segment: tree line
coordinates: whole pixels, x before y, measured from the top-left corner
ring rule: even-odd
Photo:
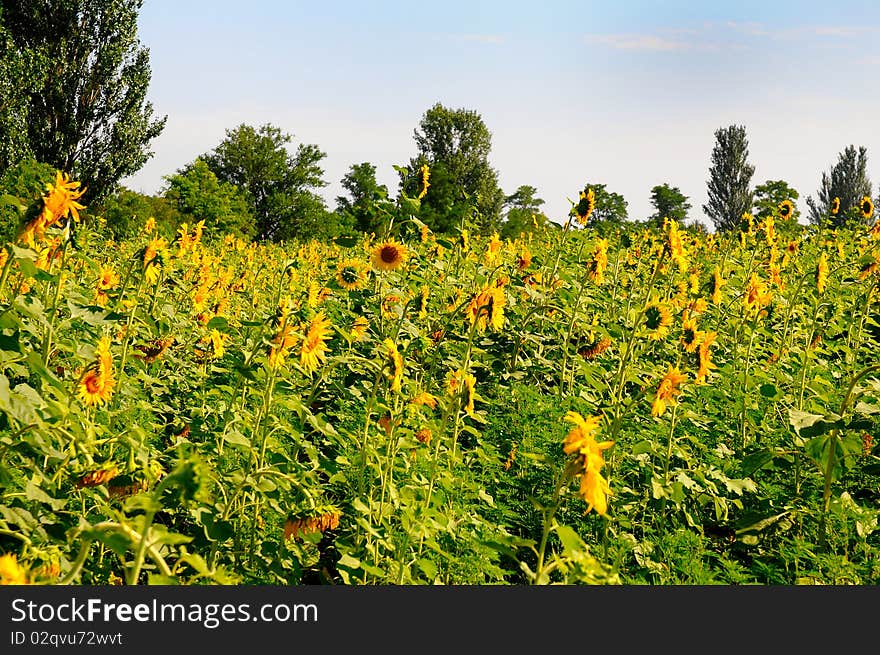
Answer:
[[[150,79],[149,52],[137,39],[137,16],[143,0],[35,0],[31,2],[0,0],[0,192],[17,198],[39,193],[56,170],[66,171],[88,188],[84,199],[92,216],[102,216],[116,238],[126,238],[150,216],[170,233],[181,223],[203,221],[217,232],[264,240],[328,238],[349,234],[379,232],[400,206],[438,234],[462,230],[511,238],[534,229],[559,227],[543,211],[536,187],[524,184],[508,195],[500,188],[497,171],[489,162],[493,136],[477,111],[435,104],[425,112],[413,134],[416,153],[406,165],[394,166],[399,178],[396,195],[377,181],[375,166],[369,162],[354,163],[341,181],[345,194],[336,198],[333,209],[323,199],[325,153],[318,145],[301,143],[292,149],[294,136],[271,124],[232,126],[217,146],[163,178],[163,188],[153,196],[126,188],[119,182],[139,171],[152,155],[150,143],[162,133],[168,117],[157,117],[146,95]],[[716,130],[703,213],[718,231],[737,228],[746,214],[777,217],[786,200],[791,206],[781,218],[799,220],[798,192],[783,180],[769,180],[753,187],[745,126],[733,125]],[[867,218],[863,200],[872,196],[865,148],[849,145],[839,155],[836,163],[822,175],[816,197],[806,197],[809,222],[838,224]],[[689,215],[693,206],[679,188],[665,182],[651,188],[652,215],[645,221],[702,221]],[[587,227],[630,221],[627,200],[598,181],[587,181],[596,202]],[[16,214],[0,203],[0,236],[8,237],[15,227]]]

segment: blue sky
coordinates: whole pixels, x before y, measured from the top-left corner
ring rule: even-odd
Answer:
[[[693,218],[701,218],[715,129],[735,123],[747,127],[755,183],[783,178],[801,193],[798,207],[806,212],[806,195],[815,195],[821,175],[848,144],[867,146],[870,178],[880,183],[880,2],[544,2],[326,2],[145,0],[140,13],[139,38],[150,49],[152,78],[148,96],[158,114],[169,116],[163,134],[151,144],[155,156],[124,184],[148,194],[161,190],[162,178],[217,145],[235,125],[271,123],[294,136],[293,144],[315,143],[326,153],[323,195],[332,209],[342,189],[339,183],[352,164],[371,161],[378,169],[378,179],[397,192],[395,164],[404,164],[416,153],[413,132],[424,112],[435,103],[478,111],[493,135],[491,161],[507,194],[526,183],[536,187],[549,217],[562,221],[578,191],[587,183],[603,183],[626,198],[632,219],[651,214],[650,188],[667,181],[690,197]]]

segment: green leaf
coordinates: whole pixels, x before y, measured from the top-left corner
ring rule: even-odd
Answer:
[[[557,525],[555,530],[563,546],[564,555],[570,557],[577,553],[582,553],[586,551],[587,547],[585,543],[574,529],[566,525]]]
[[[220,316],[216,316],[210,319],[206,325],[206,329],[210,330],[214,329],[221,330],[228,330],[228,320],[224,317]]]
[[[358,242],[358,238],[353,236],[339,236],[334,239],[334,243],[344,248],[350,248],[355,246]]]

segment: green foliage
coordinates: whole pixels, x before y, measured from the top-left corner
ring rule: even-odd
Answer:
[[[46,185],[55,181],[56,171],[52,166],[29,159],[25,159],[7,169],[0,178],[0,196],[8,196],[7,202],[0,202],[0,243],[5,243],[12,240],[16,237],[22,218],[19,205],[28,205],[39,198],[46,189]]]
[[[739,226],[743,214],[751,210],[753,203],[753,194],[749,187],[754,171],[754,166],[748,162],[748,142],[744,126],[732,125],[726,128],[719,128],[715,133],[716,141],[711,154],[708,185],[708,202],[703,205],[703,211],[713,222],[716,230],[725,231]]]
[[[659,226],[663,224],[663,219],[667,217],[678,222],[683,224],[687,218],[691,205],[688,201],[688,197],[683,194],[678,187],[672,187],[667,183],[654,186],[651,190],[651,202],[655,209],[655,213],[649,218]]]
[[[864,196],[872,197],[872,184],[867,173],[867,150],[863,145],[857,149],[851,144],[838,154],[838,160],[827,173],[823,171],[816,199],[809,195],[806,202],[810,208],[809,221],[814,224],[825,224],[836,227],[851,221],[862,222],[858,206]],[[833,198],[840,198],[839,212],[835,215],[831,213]]]
[[[548,223],[549,219],[541,210],[544,200],[536,197],[537,189],[529,185],[521,185],[514,193],[506,197],[504,204],[506,210],[505,219],[501,228],[500,237],[506,239],[514,239],[523,234],[528,234],[534,231],[543,229]]]
[[[45,2],[23,2],[3,0],[0,30],[0,80],[0,170],[28,157],[47,163],[81,181],[86,189],[85,204],[100,200],[112,191],[118,181],[138,171],[150,157],[149,145],[163,130],[166,118],[153,119],[153,106],[145,100],[150,78],[149,53],[137,40],[137,18],[142,0],[99,0],[85,3],[74,0],[53,0]]]
[[[326,185],[320,163],[327,156],[316,145],[300,144],[293,155],[286,148],[293,136],[268,123],[257,128],[242,123],[235,128],[227,130],[224,140],[211,152],[201,157],[220,181],[233,185],[245,194],[252,214],[256,221],[255,237],[278,241],[299,237],[332,236],[338,233],[332,217],[328,214],[323,200],[315,191]]]
[[[203,160],[198,159],[186,170],[165,178],[167,185],[165,192],[165,198],[180,215],[183,221],[194,223],[204,220],[213,233],[220,235],[230,233],[240,237],[248,238],[254,236],[255,224],[246,200],[234,185],[219,181]]]
[[[376,179],[376,167],[368,162],[358,164],[353,164],[341,183],[348,193],[349,197],[341,196],[336,198],[337,206],[336,212],[340,217],[340,224],[345,225],[350,225],[360,232],[379,234],[387,217],[377,208],[377,204],[388,199],[387,187],[378,183]]]
[[[141,230],[148,218],[153,217],[156,223],[158,231],[167,238],[172,237],[182,219],[178,210],[163,197],[143,194],[125,187],[121,187],[100,203],[88,207],[88,215],[93,216],[102,216],[113,238],[117,240],[131,238]]]
[[[419,217],[433,232],[450,233],[461,227],[477,234],[489,234],[500,229],[502,208],[505,198],[498,184],[497,173],[488,160],[491,149],[491,134],[479,114],[474,110],[448,108],[437,103],[426,111],[414,133],[418,154],[410,163],[406,172],[401,175],[400,190],[410,197],[417,197],[422,189],[420,170],[425,163],[430,167],[430,187],[421,202]]]
[[[797,222],[801,212],[797,207],[796,201],[799,197],[799,193],[784,180],[768,180],[754,188],[754,216],[762,220],[771,216],[775,218],[779,217],[779,205],[786,200],[790,200],[794,208],[790,221]]]

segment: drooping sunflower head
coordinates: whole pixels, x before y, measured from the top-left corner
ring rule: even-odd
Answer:
[[[403,266],[408,256],[408,249],[402,244],[392,239],[383,242],[379,244],[374,248],[372,256],[372,264],[374,268],[383,271],[390,271],[395,270]]]
[[[840,208],[840,197],[834,197],[830,205],[830,213],[833,215],[838,215]]]
[[[862,218],[868,219],[873,215],[874,207],[873,203],[870,197],[866,195],[862,199],[859,204],[859,208]]]
[[[794,205],[790,200],[786,199],[778,205],[778,214],[781,220],[786,220],[792,217],[794,212]]]
[[[584,226],[595,209],[596,202],[595,193],[592,187],[587,187],[579,193],[579,201],[575,208],[575,214],[580,224]]]
[[[352,291],[360,289],[366,285],[368,273],[366,263],[358,260],[350,259],[346,259],[339,263],[337,270],[336,281],[342,288],[348,291]]]

